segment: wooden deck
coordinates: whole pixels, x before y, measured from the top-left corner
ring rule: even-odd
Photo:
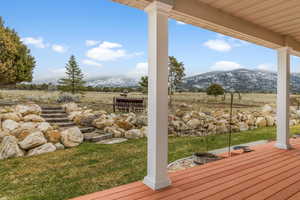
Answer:
[[[290,150],[280,150],[273,147],[274,143],[270,143],[254,147],[255,151],[250,153],[243,154],[204,165],[176,172],[170,174],[172,184],[169,188],[158,191],[153,191],[147,187],[141,182],[137,182],[98,192],[73,199],[74,200],[137,200],[135,199],[144,200],[196,200],[200,199],[211,200],[245,200],[261,200],[265,199],[272,200],[300,200],[300,139],[290,139],[294,149]]]

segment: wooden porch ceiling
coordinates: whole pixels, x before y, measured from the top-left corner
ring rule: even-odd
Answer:
[[[242,0],[187,0],[159,0],[161,1],[170,3],[174,6],[171,12],[170,17],[180,21],[200,27],[254,43],[274,49],[286,46],[292,47],[295,55],[299,55],[300,49],[300,1],[298,0]],[[141,9],[143,9],[154,0],[111,0],[113,1]]]

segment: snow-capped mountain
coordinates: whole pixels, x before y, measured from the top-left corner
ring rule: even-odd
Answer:
[[[244,92],[276,92],[277,78],[277,73],[268,71],[258,70],[240,69],[235,70],[227,71],[215,71],[201,74],[185,78],[182,86],[186,89],[197,88],[202,89],[206,88],[213,83],[221,84],[226,90],[232,88],[237,91]],[[291,74],[291,80],[292,90],[295,92],[300,90],[300,74]]]
[[[103,77],[99,77],[86,80],[86,86],[101,87],[134,87],[138,85],[138,80],[136,79],[124,76],[107,76]]]
[[[269,71],[258,70],[242,69],[236,69],[238,70],[224,71],[214,71],[201,74],[184,78],[183,84],[180,86],[184,89],[191,89],[196,88],[201,89],[205,89],[213,83],[216,83],[221,85],[226,89],[234,88],[236,91],[245,92],[276,92],[277,78],[277,73]],[[138,86],[139,79],[124,76],[105,76],[87,79],[86,80],[86,86],[101,87],[134,87]],[[291,87],[293,92],[300,92],[300,73],[293,73],[291,76]],[[57,80],[43,80],[38,83],[44,83],[51,82],[56,85]]]

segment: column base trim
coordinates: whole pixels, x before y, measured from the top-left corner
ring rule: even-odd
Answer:
[[[154,178],[152,178],[148,176],[146,176],[143,181],[143,183],[149,187],[153,190],[157,190],[165,188],[171,185],[171,181],[167,176],[165,180],[154,181]]]
[[[290,144],[286,144],[276,143],[275,146],[276,148],[281,149],[285,149],[286,150],[291,149],[291,145]]]

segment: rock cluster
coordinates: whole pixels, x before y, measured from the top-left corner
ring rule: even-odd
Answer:
[[[229,132],[230,124],[230,115],[228,111],[222,110],[211,111],[210,113],[199,112],[195,111],[183,111],[179,108],[174,115],[169,115],[169,134],[173,134],[179,136],[187,135],[191,135],[202,136],[208,134],[220,134]],[[276,125],[276,115],[275,108],[269,105],[266,105],[262,107],[261,111],[241,111],[237,110],[233,112],[233,115],[231,121],[231,127],[233,132],[238,132],[245,131],[257,128],[270,127]],[[291,126],[295,125],[300,124],[300,110],[298,110],[294,107],[290,107],[290,124]]]
[[[135,139],[145,137],[147,136],[147,118],[142,115],[139,116],[134,113],[122,114],[108,113],[105,111],[95,111],[79,107],[76,103],[67,103],[62,106],[68,114],[69,119],[78,125],[85,126],[92,126],[106,133],[112,133],[113,137],[118,138],[125,137],[131,139]]]
[[[79,145],[83,140],[83,136],[77,127],[67,129],[63,131],[60,131],[51,126],[41,115],[41,107],[31,103],[31,104],[11,106],[12,107],[5,107],[0,109],[0,160],[13,157],[28,156],[38,155],[44,153],[56,151],[58,149],[63,149],[66,147],[73,147]]]
[[[133,113],[123,114],[108,113],[104,111],[94,111],[82,108],[74,103],[68,103],[63,106],[69,114],[69,118],[79,125],[87,125],[95,127],[107,133],[112,133],[114,137],[125,137],[129,139],[133,139],[145,137],[147,136],[147,117],[144,115],[137,115]],[[187,105],[180,105],[180,108],[173,114],[169,114],[169,134],[180,136],[190,135],[201,136],[208,134],[217,134],[228,133],[230,128],[230,115],[228,111],[220,109],[207,113],[196,111],[190,111],[189,106]],[[235,110],[231,122],[231,128],[233,132],[245,131],[257,128],[276,126],[276,114],[274,106],[268,105],[264,105],[260,111],[243,111]],[[290,125],[300,124],[300,110],[298,110],[294,107],[291,107],[290,118]]]

